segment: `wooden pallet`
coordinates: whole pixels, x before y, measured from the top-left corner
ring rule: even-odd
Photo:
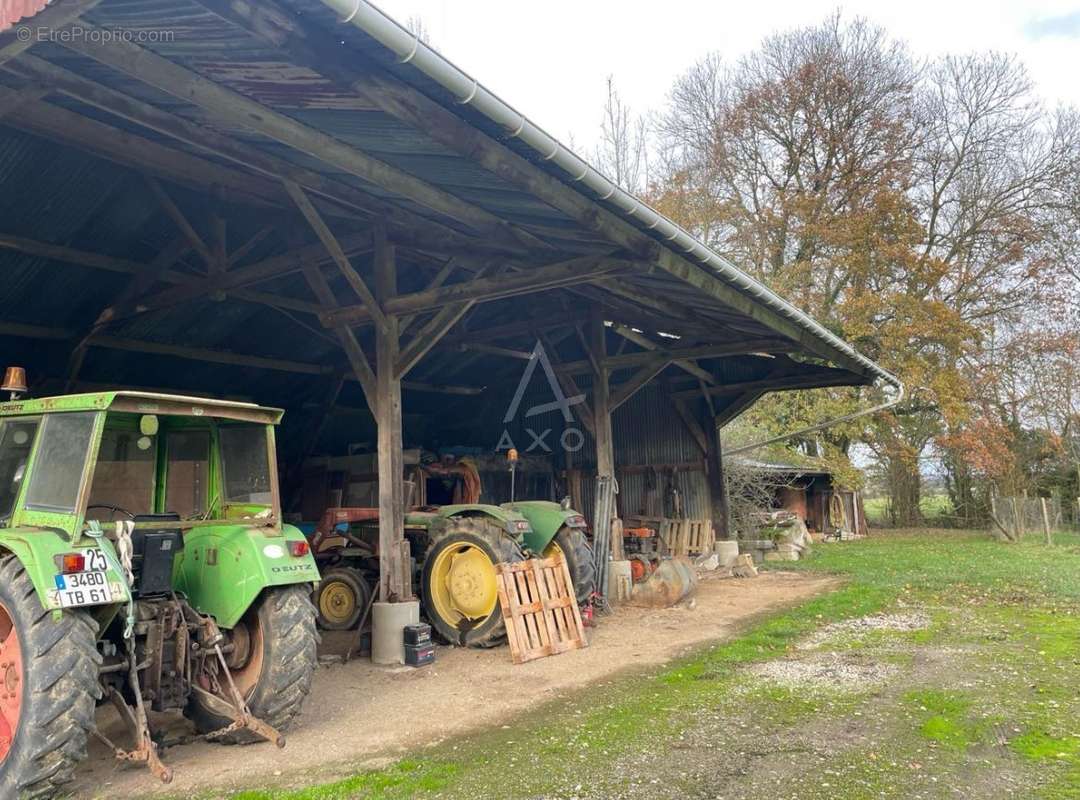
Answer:
[[[583,624],[568,567],[562,554],[556,554],[550,558],[532,559],[521,562],[497,565],[497,582],[499,599],[513,661],[518,664],[587,646]]]
[[[659,537],[662,541],[671,555],[696,557],[712,552],[715,541],[715,537],[711,520],[671,519],[663,519],[659,527]]]

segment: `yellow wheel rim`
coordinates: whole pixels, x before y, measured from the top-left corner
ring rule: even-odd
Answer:
[[[464,619],[483,620],[495,611],[498,599],[495,565],[483,549],[469,542],[452,543],[437,554],[433,563],[429,578],[429,586],[432,602],[439,617],[455,626]]]
[[[564,555],[562,549],[555,539],[552,539],[551,541],[545,549],[542,554],[544,558],[550,558],[556,555]]]
[[[332,581],[324,586],[319,596],[319,609],[322,616],[328,623],[340,625],[347,623],[355,612],[358,601],[352,588],[347,584],[341,581]]]

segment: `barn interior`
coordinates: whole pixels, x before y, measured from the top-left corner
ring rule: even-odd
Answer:
[[[595,475],[619,476],[621,513],[676,513],[708,520],[726,536],[719,429],[769,391],[898,382],[873,362],[609,180],[376,9],[364,2],[189,0],[165,5],[131,0],[67,0],[47,7],[33,21],[44,34],[28,41],[0,33],[0,350],[6,364],[26,366],[34,396],[123,388],[246,400],[286,410],[277,438],[284,513],[308,521],[325,505],[359,503],[380,507],[386,537],[400,537],[404,491],[427,503],[453,502],[470,490],[448,466],[464,456],[476,463],[483,501],[568,496],[590,514]],[[504,455],[512,445],[522,456],[512,482]],[[400,570],[385,583],[407,597],[407,576]]]

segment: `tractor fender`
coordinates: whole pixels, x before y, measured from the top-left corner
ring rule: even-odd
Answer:
[[[174,585],[199,612],[213,617],[220,627],[233,628],[266,588],[296,584],[316,584],[320,578],[314,557],[309,551],[301,556],[290,555],[288,542],[307,543],[305,536],[294,526],[284,525],[279,528],[260,527],[239,524],[196,527],[186,532],[183,550],[174,565]]]
[[[55,577],[59,571],[56,557],[79,550],[98,547],[96,541],[84,535],[73,542],[69,540],[67,534],[46,528],[19,527],[0,530],[0,551],[8,552],[18,559],[29,577],[43,608],[58,610],[61,606],[57,597]],[[104,619],[110,618],[114,610],[129,598],[122,577],[110,568],[107,573],[109,583],[113,586],[114,603],[99,607],[86,607],[91,613]],[[110,549],[114,560],[117,554],[110,541],[106,540],[100,544]]]
[[[570,509],[564,509],[560,503],[548,501],[521,501],[512,503],[503,504],[502,508],[522,515],[530,522],[531,532],[524,537],[524,545],[533,553],[543,553],[562,527],[584,527],[584,519],[580,512]]]
[[[511,538],[519,544],[523,544],[524,538],[529,536],[532,532],[529,520],[522,514],[514,510],[498,506],[483,504],[459,504],[439,507],[438,516],[446,520],[462,517],[473,516],[486,516],[495,521],[507,534]]]

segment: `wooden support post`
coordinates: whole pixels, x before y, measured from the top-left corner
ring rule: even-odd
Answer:
[[[1047,501],[1045,497],[1040,497],[1041,511],[1046,545],[1052,545],[1053,541],[1048,511]]]
[[[601,308],[595,307],[590,323],[589,342],[591,356],[598,368],[593,377],[593,420],[596,445],[597,475],[615,478],[615,471],[610,399],[609,371],[605,364],[607,353],[605,323]],[[622,560],[624,556],[622,538],[615,526],[611,528],[611,556],[613,560]]]
[[[715,416],[705,420],[704,426],[708,439],[709,448],[707,455],[707,476],[711,505],[711,514],[716,540],[725,540],[731,538],[729,522],[729,504],[724,469],[720,429]]]
[[[402,546],[404,539],[404,518],[401,383],[397,370],[399,352],[398,317],[384,314],[376,329],[376,418],[378,430],[380,585],[379,598],[381,602],[412,600],[411,579]],[[376,300],[383,306],[396,294],[396,268],[395,247],[388,241],[385,227],[377,224],[374,235]]]

